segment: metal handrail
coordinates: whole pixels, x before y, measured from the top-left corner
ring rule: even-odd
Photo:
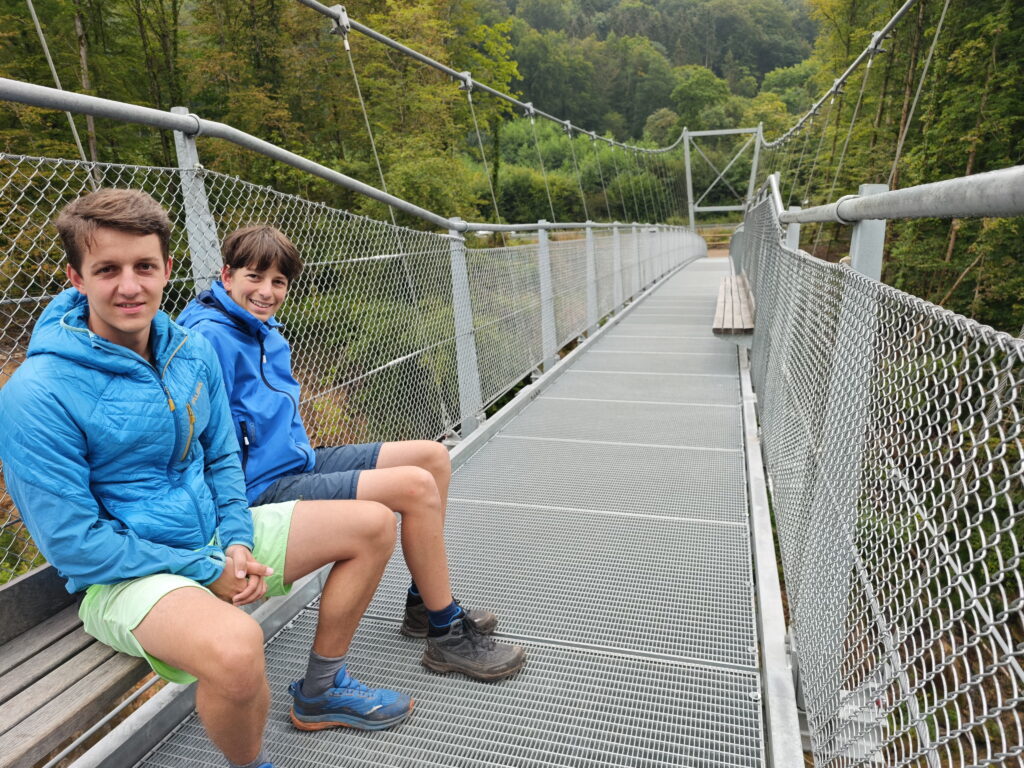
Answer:
[[[608,228],[627,226],[652,226],[652,223],[593,222],[500,224],[487,222],[469,222],[435,213],[233,127],[192,114],[177,114],[145,106],[135,105],[6,78],[0,78],[0,99],[51,109],[89,115],[179,132],[191,136],[207,136],[219,138],[314,175],[335,185],[373,199],[446,230],[457,232],[505,232],[565,229]],[[686,227],[668,227],[673,230]]]
[[[1024,215],[1024,166],[1013,167],[935,182],[867,196],[849,195],[827,205],[811,207],[798,211],[782,211],[780,196],[777,201],[780,223],[836,222],[846,224],[866,220],[932,218],[1007,217]],[[778,182],[772,174],[773,190],[778,191]]]

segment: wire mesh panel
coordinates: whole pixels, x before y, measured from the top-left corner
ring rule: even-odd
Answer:
[[[615,273],[615,236],[610,230],[596,230],[593,235],[595,256],[597,287],[597,304],[598,316],[608,315],[615,307],[616,294],[615,289],[617,277]]]
[[[541,330],[541,308],[538,265],[538,249],[536,245],[471,250],[466,253],[481,390],[484,403],[490,403],[531,372],[543,358]]]
[[[32,325],[48,301],[66,286],[63,253],[51,221],[67,202],[100,186],[147,190],[169,213],[173,224],[170,253],[174,266],[163,309],[175,317],[195,294],[219,276],[219,241],[238,227],[256,222],[276,226],[296,244],[306,263],[278,317],[293,348],[294,373],[303,387],[302,415],[313,445],[379,440],[438,439],[458,427],[463,417],[453,303],[453,239],[448,235],[418,231],[376,221],[210,171],[91,163],[0,154],[0,248],[4,255],[0,275],[0,388],[24,358]],[[495,401],[543,361],[538,247],[534,245],[467,250],[465,259],[477,362],[471,374],[479,378],[481,407]],[[574,232],[550,242],[553,310],[560,343],[575,338],[587,325],[586,240]],[[0,486],[0,583],[42,563],[6,491]],[[661,266],[666,271],[702,254],[702,241],[694,234],[674,227],[664,235],[675,249]]]
[[[559,348],[574,339],[586,329],[587,313],[587,258],[585,241],[579,231],[558,236],[573,237],[571,240],[553,240],[549,245],[556,338]]]
[[[757,264],[754,283],[758,314],[753,350],[755,379],[801,677],[817,765],[830,766],[1024,766],[1024,610],[1021,561],[1024,544],[1024,470],[1022,466],[1024,343],[866,278],[848,268],[824,263],[784,248],[770,200],[751,209],[744,225],[744,264]]]

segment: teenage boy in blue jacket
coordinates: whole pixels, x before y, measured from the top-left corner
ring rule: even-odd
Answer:
[[[285,594],[293,580],[333,562],[321,599],[319,619],[305,679],[292,684],[294,725],[307,731],[340,725],[384,729],[403,720],[413,708],[408,695],[366,688],[347,674],[343,658],[355,629],[378,584],[395,542],[395,517],[385,506],[369,501],[300,501],[248,508],[238,446],[216,353],[205,340],[172,323],[159,307],[171,270],[168,217],[158,203],[142,191],[103,189],[65,206],[56,223],[66,254],[70,287],[51,301],[36,324],[25,361],[0,392],[0,451],[7,487],[41,552],[66,580],[69,592],[86,591],[79,611],[87,632],[119,651],[145,658],[158,674],[177,683],[198,679],[196,705],[209,736],[234,766],[272,768],[261,742],[269,705],[261,626],[239,608],[267,594]]]
[[[498,621],[491,612],[461,608],[452,596],[443,532],[451,465],[445,446],[431,441],[408,441],[312,448],[298,410],[300,388],[291,371],[290,349],[274,316],[303,265],[297,249],[278,229],[257,224],[233,232],[224,240],[222,279],[190,302],[177,322],[206,336],[220,357],[237,437],[241,445],[249,502],[258,505],[297,499],[355,499],[379,502],[402,515],[401,545],[412,579],[401,630],[406,635],[427,638],[422,664],[437,672],[457,671],[479,680],[496,680],[515,674],[526,662],[523,648],[495,642],[491,636]]]

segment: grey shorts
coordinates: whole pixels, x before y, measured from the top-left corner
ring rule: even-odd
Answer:
[[[356,499],[359,476],[364,469],[375,469],[382,444],[382,442],[315,448],[315,468],[308,472],[281,477],[268,486],[255,501],[254,506],[301,499],[315,500],[322,499],[347,500]]]

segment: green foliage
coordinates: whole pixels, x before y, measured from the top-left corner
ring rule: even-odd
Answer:
[[[896,188],[1009,167],[1024,161],[1021,139],[1024,122],[1024,7],[1008,0],[980,0],[969,5],[950,4],[938,41],[934,39],[943,4],[922,3],[902,21],[868,70],[863,67],[847,82],[844,92],[825,104],[809,128],[768,159],[768,168],[783,171],[783,196],[805,205],[824,203],[857,191],[859,183],[887,183]],[[1024,256],[1020,219],[974,220],[891,221],[883,279],[897,287],[1017,336],[1024,321]],[[822,26],[813,57],[805,64],[767,74],[762,93],[777,93],[790,107],[807,107],[807,82],[815,93],[822,93],[871,39],[871,34],[892,14],[891,4],[880,0],[812,0],[813,13]],[[804,227],[804,247],[825,258],[837,259],[848,249],[849,228]],[[785,129],[763,116],[769,140]],[[925,82],[913,116],[910,111],[922,76]],[[926,76],[923,68],[934,40],[936,45]],[[896,149],[901,131],[906,135],[898,162]]]

